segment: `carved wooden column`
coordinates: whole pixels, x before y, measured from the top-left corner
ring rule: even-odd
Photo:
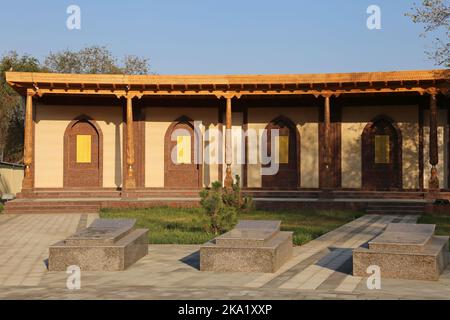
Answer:
[[[324,98],[323,111],[323,123],[321,123],[319,127],[320,139],[320,158],[320,186],[321,190],[320,197],[323,198],[332,198],[332,189],[334,185],[334,174],[332,154],[332,147],[335,144],[330,140],[332,139],[331,116],[330,98],[332,97],[333,93],[324,93],[320,95]]]
[[[438,115],[437,100],[436,93],[432,92],[430,96],[430,116],[429,123],[430,121],[429,142],[429,162],[432,167],[431,169],[429,183],[429,191],[434,192],[439,191],[439,181],[438,174],[436,166],[437,166],[439,161],[438,148]]]
[[[126,99],[127,100],[126,107],[126,127],[127,131],[126,148],[126,153],[127,173],[125,179],[124,185],[125,189],[132,189],[136,188],[136,181],[134,173],[135,153],[134,143],[133,120],[133,111],[132,102],[133,96],[127,94]]]
[[[225,145],[225,153],[226,173],[224,183],[225,188],[231,188],[233,181],[231,169],[232,159],[232,102],[232,97],[226,97],[226,122]]]
[[[33,139],[34,141],[33,132],[33,96],[35,95],[35,91],[29,90],[28,89],[26,99],[25,115],[24,130],[24,158],[23,160],[25,168],[24,172],[24,176],[22,184],[22,188],[24,191],[29,190],[33,188],[33,180],[31,168],[33,165]]]
[[[331,128],[330,105],[330,95],[325,96],[324,111],[324,155],[323,162],[325,166],[326,174],[325,185],[326,189],[331,187],[331,166],[332,162],[331,157],[331,151],[330,132]]]

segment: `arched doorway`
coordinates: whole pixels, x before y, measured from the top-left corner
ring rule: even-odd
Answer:
[[[64,135],[64,187],[84,187],[102,187],[102,134],[100,129],[95,122],[87,117],[83,116],[72,121],[67,128]]]
[[[367,124],[362,134],[362,179],[363,189],[370,190],[394,190],[402,188],[402,141],[401,132],[396,126],[393,120],[385,116],[379,116]]]
[[[299,177],[300,141],[300,136],[294,123],[286,117],[280,116],[271,121],[266,127],[267,133],[267,156],[278,158],[278,170],[276,174],[262,176],[262,187],[269,189],[296,189],[300,186]],[[274,138],[279,140],[275,144],[277,150],[272,150],[272,139]],[[271,131],[274,129],[278,129],[279,137],[274,136]],[[273,164],[269,163],[262,166],[264,167],[269,167]],[[278,155],[273,154],[276,151]]]
[[[202,187],[201,182],[201,169],[199,161],[195,161],[195,151],[195,145],[202,146],[201,137],[196,137],[193,122],[188,118],[183,116],[172,123],[165,133],[165,164],[164,185],[166,188],[181,189],[197,189]]]

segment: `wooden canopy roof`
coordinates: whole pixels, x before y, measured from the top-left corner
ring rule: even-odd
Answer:
[[[257,75],[121,75],[99,74],[66,74],[48,73],[6,72],[6,80],[16,91],[23,95],[28,93],[40,95],[51,94],[76,94],[115,95],[119,97],[129,94],[140,97],[144,95],[201,95],[232,96],[270,94],[293,94],[336,95],[352,93],[395,92],[417,92],[421,94],[428,92],[447,93],[449,88],[450,70],[436,70],[375,72],[316,74]]]

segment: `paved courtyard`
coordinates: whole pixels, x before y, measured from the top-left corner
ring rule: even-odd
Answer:
[[[122,272],[83,272],[81,276],[81,290],[71,291],[66,288],[67,273],[63,272],[47,272],[46,265],[49,245],[90,224],[97,216],[88,214],[50,215],[0,215],[0,298],[37,299],[237,299],[429,299],[450,299],[450,267],[445,270],[439,281],[421,281],[382,279],[381,290],[368,290],[365,278],[351,276],[351,261],[352,249],[365,244],[381,232],[388,222],[415,222],[418,216],[366,215],[320,237],[303,246],[294,248],[294,257],[274,274],[250,273],[216,273],[199,271],[199,245],[150,245],[149,254],[127,270]]]

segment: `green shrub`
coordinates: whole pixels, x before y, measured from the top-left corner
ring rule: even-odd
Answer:
[[[240,187],[240,178],[236,174],[236,178],[230,190],[222,187],[221,183],[217,181],[212,183],[211,189],[205,189],[200,192],[201,199],[200,203],[205,213],[207,220],[205,224],[206,230],[215,234],[216,235],[232,228],[237,223],[237,216],[239,213],[248,211],[253,208],[253,203],[251,197],[243,196]]]
[[[235,175],[235,180],[232,185],[232,188],[229,190],[224,189],[223,199],[224,203],[228,206],[234,207],[239,213],[244,212],[248,212],[254,209],[252,197],[248,195],[242,194],[240,184],[240,179],[239,175]]]

